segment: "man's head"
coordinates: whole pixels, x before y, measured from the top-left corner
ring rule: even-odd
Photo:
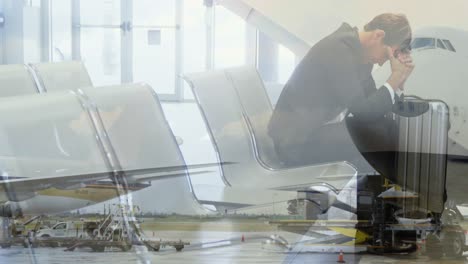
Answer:
[[[388,47],[392,50],[395,56],[399,53],[409,53],[412,36],[411,28],[405,15],[401,14],[384,13],[375,17],[374,19],[364,26],[364,31],[360,33],[360,38],[364,51],[365,61],[369,63],[377,63],[380,65],[384,64],[389,59],[388,52]]]

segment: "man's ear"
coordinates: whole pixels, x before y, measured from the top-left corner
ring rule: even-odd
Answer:
[[[374,36],[375,40],[379,41],[382,40],[382,42],[384,38],[386,34],[385,35],[385,31],[378,29],[377,28],[374,32]]]

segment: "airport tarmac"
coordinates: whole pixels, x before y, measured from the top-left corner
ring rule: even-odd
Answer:
[[[129,252],[109,251],[113,249],[108,249],[103,253],[95,253],[85,249],[72,252],[64,252],[64,248],[38,248],[30,249],[19,247],[0,250],[0,263],[13,263],[17,264],[30,263],[110,263],[114,264],[123,263],[214,263],[218,264],[229,263],[337,263],[338,253],[302,253],[293,249],[289,251],[279,246],[266,246],[263,242],[273,234],[269,232],[229,232],[195,231],[159,231],[154,238],[152,232],[146,234],[148,238],[173,240],[183,239],[192,243],[181,252],[177,252],[172,248],[164,248],[159,252],[148,252],[145,247],[138,246]],[[468,263],[466,258],[455,260],[444,259],[436,261],[416,253],[411,255],[392,255],[380,256],[365,254],[344,254],[344,260],[348,263],[363,263],[367,264],[390,263],[408,264],[413,263]],[[290,233],[278,232],[277,234],[289,241],[297,241],[302,237]],[[244,242],[242,242],[242,236],[244,236]]]

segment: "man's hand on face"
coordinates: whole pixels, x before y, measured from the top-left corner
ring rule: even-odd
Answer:
[[[413,63],[413,60],[410,53],[408,52],[398,52],[396,58],[402,63],[406,64]]]
[[[398,52],[396,57],[401,63],[405,64],[408,68],[407,76],[404,82],[401,84],[400,89],[402,92],[404,89],[404,85],[407,79],[412,72],[415,66],[415,65],[411,56],[410,52]]]
[[[388,56],[390,61],[392,73],[388,81],[388,82],[396,92],[398,89],[403,90],[403,86],[405,82],[414,69],[413,61],[409,53],[397,53],[397,59],[394,55],[394,51],[389,47],[387,48]]]

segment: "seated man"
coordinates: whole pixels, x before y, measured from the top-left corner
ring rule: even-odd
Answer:
[[[412,34],[408,20],[405,15],[385,13],[376,17],[364,27],[364,31],[360,31],[345,23],[337,30],[314,45],[297,67],[282,92],[268,126],[268,132],[274,142],[277,155],[289,166],[300,166],[311,164],[346,160],[354,164],[361,173],[374,171],[358,151],[349,134],[346,122],[342,122],[346,116],[352,116],[362,126],[372,128],[378,134],[370,133],[374,138],[370,143],[377,142],[381,145],[392,144],[391,124],[385,117],[391,110],[400,93],[404,83],[413,70],[414,66],[408,52]],[[371,73],[374,64],[383,65],[389,59],[391,64],[392,73],[387,82],[381,87],[377,89]]]

